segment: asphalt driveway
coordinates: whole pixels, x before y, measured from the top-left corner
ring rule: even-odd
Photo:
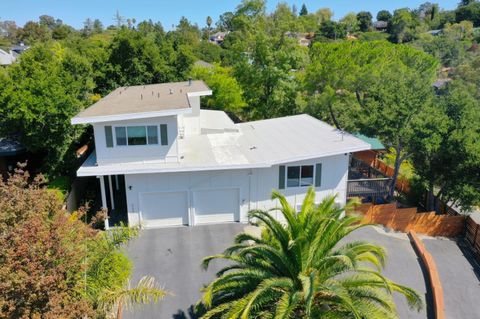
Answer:
[[[235,235],[242,231],[246,225],[235,223],[230,224],[197,226],[193,227],[177,227],[147,230],[143,230],[138,238],[131,242],[127,250],[134,264],[132,283],[136,283],[143,276],[147,275],[154,276],[157,282],[174,295],[166,297],[162,302],[155,305],[147,305],[130,312],[125,313],[125,318],[173,318],[177,319],[193,317],[189,314],[191,308],[201,297],[200,289],[215,278],[215,273],[223,266],[217,261],[212,262],[207,272],[200,268],[201,260],[207,256],[223,252],[233,241]]]
[[[480,304],[479,300],[480,292],[480,270],[473,260],[473,258],[463,244],[454,240],[442,238],[423,237],[422,240],[427,249],[433,257],[436,263],[442,285],[444,294],[445,312],[446,318],[466,319],[475,318],[480,318]]]
[[[190,313],[192,305],[196,303],[201,297],[200,289],[211,281],[222,265],[218,262],[212,264],[208,271],[204,271],[200,267],[201,260],[206,256],[221,252],[232,243],[235,235],[243,230],[246,225],[240,224],[226,224],[190,227],[168,228],[142,231],[139,237],[131,242],[127,250],[134,263],[134,268],[132,282],[136,283],[143,275],[151,275],[169,291],[173,294],[158,304],[144,306],[133,311],[125,313],[125,318],[193,318]],[[364,240],[382,245],[388,250],[388,258],[386,268],[384,272],[387,277],[400,283],[416,289],[421,295],[426,295],[426,287],[421,267],[408,239],[404,234],[387,234],[380,228],[368,227],[351,235],[348,240]],[[395,294],[395,299],[401,318],[427,318],[427,314],[425,309],[419,313],[409,309],[404,298]]]

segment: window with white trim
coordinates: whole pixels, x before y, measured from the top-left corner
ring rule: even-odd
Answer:
[[[314,165],[303,165],[301,166],[288,166],[286,174],[287,174],[287,187],[303,187],[312,186],[314,183]]]
[[[117,146],[123,146],[146,145],[159,145],[159,137],[158,126],[152,125],[150,126],[121,126],[115,127],[115,137]]]

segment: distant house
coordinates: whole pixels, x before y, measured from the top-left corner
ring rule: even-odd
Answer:
[[[443,32],[443,30],[441,29],[436,29],[438,30],[433,30],[427,31],[427,33],[433,36],[437,36],[442,34]]]
[[[377,21],[373,23],[373,27],[378,31],[386,31],[388,27],[388,22],[386,21]]]
[[[26,45],[22,42],[17,45],[13,46],[11,49],[12,54],[16,57],[20,55],[24,52],[30,48],[31,47]]]
[[[314,38],[314,33],[303,33],[287,31],[287,32],[284,33],[284,36],[292,39],[296,39],[297,40],[299,45],[304,46],[310,46],[311,43],[313,38]]]
[[[77,171],[77,176],[93,176],[99,179],[103,207],[108,208],[109,218],[105,226],[114,225],[121,219],[131,225],[141,225],[145,227],[158,227],[188,225],[193,226],[211,223],[248,222],[248,211],[255,209],[270,209],[279,204],[271,199],[271,190],[278,189],[293,207],[299,208],[309,188],[314,187],[317,202],[328,196],[336,195],[336,203],[344,206],[347,196],[348,163],[351,153],[370,149],[371,145],[306,114],[236,124],[222,111],[200,109],[200,97],[213,94],[203,81],[182,82],[123,87],[117,89],[73,118],[71,124],[92,124],[95,140],[95,150]],[[283,217],[274,215],[278,220]]]
[[[225,31],[227,32],[218,32],[213,34],[209,37],[209,41],[212,43],[218,44],[218,45],[222,44],[225,38],[229,33],[229,31]]]
[[[202,60],[199,60],[194,63],[195,66],[199,66],[207,68],[212,68],[215,66],[212,64]]]
[[[0,65],[4,66],[9,65],[15,62],[16,61],[16,57],[14,55],[12,51],[8,52],[4,51],[5,50],[0,49]]]
[[[453,80],[450,78],[445,78],[443,79],[439,79],[432,84],[434,85],[432,85],[436,91],[438,91],[444,87],[450,82]]]

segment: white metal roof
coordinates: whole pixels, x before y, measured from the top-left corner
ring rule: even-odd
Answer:
[[[364,142],[350,134],[342,132],[323,122],[308,115],[299,115],[245,123],[234,124],[224,112],[201,110],[201,119],[202,130],[208,128],[203,134],[188,136],[178,140],[180,153],[179,162],[167,163],[159,161],[140,161],[97,166],[95,154],[91,155],[77,172],[79,176],[150,173],[253,168],[269,167],[273,165],[336,155],[370,149],[370,144]]]

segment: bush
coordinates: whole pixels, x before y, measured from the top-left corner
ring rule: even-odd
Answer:
[[[0,318],[80,318],[98,315],[103,316],[106,309],[97,309],[99,299],[106,293],[126,286],[131,273],[132,263],[122,251],[123,244],[136,234],[136,230],[123,227],[107,232],[94,230],[90,225],[81,221],[85,211],[81,210],[71,214],[62,209],[63,204],[56,194],[45,187],[46,181],[42,176],[35,177],[31,183],[29,174],[19,168],[6,182],[0,181],[0,258]],[[58,179],[53,185],[66,185],[63,179]]]

